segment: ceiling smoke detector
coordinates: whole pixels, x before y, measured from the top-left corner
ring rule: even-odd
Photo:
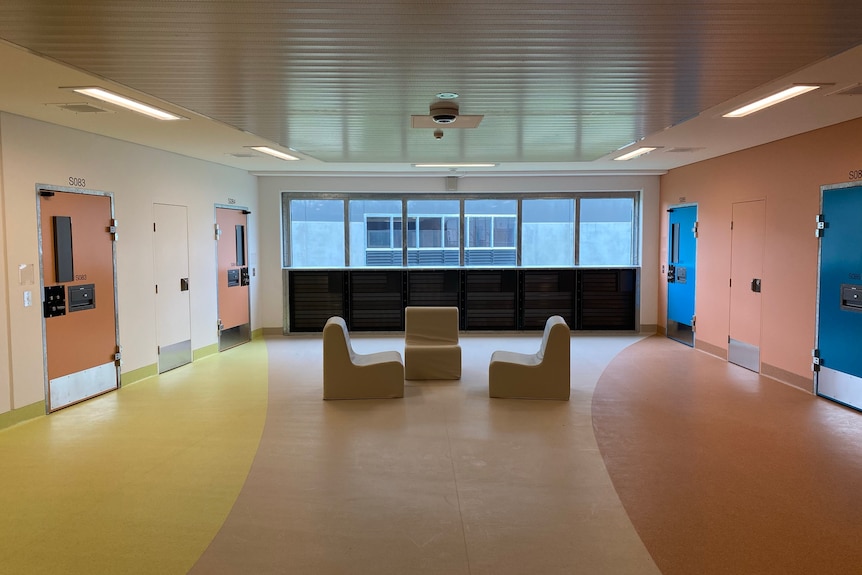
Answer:
[[[458,116],[459,107],[457,103],[449,101],[441,101],[431,104],[429,114],[435,124],[450,124],[456,121]]]

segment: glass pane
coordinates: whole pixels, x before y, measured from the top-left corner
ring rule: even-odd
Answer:
[[[517,200],[509,200],[465,200],[464,207],[466,241],[465,250],[465,266],[516,266],[517,224]]]
[[[436,248],[442,247],[442,219],[439,217],[421,217],[419,220],[419,247]]]
[[[391,243],[392,231],[391,227],[392,219],[388,217],[370,217],[366,220],[367,240],[367,246],[375,248],[388,248],[392,247]]]
[[[523,266],[574,266],[574,199],[546,199],[528,200],[522,201],[522,245],[521,262]]]
[[[634,202],[633,198],[582,198],[580,202],[579,243],[579,265],[633,265]]]
[[[290,242],[291,264],[293,268],[324,267],[343,267],[345,263],[344,220],[344,204],[342,200],[307,200],[291,199],[290,204]]]
[[[350,250],[350,267],[382,267],[401,266],[403,258],[400,237],[400,221],[402,213],[402,200],[366,200],[349,200]],[[398,240],[394,239],[397,234]]]
[[[459,243],[460,233],[460,202],[456,200],[411,200],[407,202],[408,222],[414,227],[408,247],[408,265],[433,267],[458,266],[460,262]]]

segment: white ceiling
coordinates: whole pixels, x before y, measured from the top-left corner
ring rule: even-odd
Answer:
[[[423,173],[442,171],[410,167],[419,162],[494,162],[495,168],[461,169],[457,172],[525,173],[648,173],[665,170],[862,116],[862,97],[833,94],[862,82],[862,3],[772,0],[756,2],[608,0],[600,4],[574,1],[339,1],[291,2],[274,0],[121,2],[98,1],[63,3],[3,0],[0,11],[0,110],[215,162],[261,174],[334,172]],[[411,114],[426,114],[438,91],[458,92],[461,113],[485,115],[478,129],[444,129],[443,140],[435,140],[432,129],[411,127]],[[89,100],[64,87],[99,85],[185,115],[185,122],[160,122]],[[794,83],[819,82],[827,86],[769,110],[741,119],[722,119],[724,112]],[[661,149],[630,162],[611,161],[621,146],[635,141]],[[302,161],[286,162],[260,155],[247,147],[260,144],[295,149]],[[55,104],[89,103],[106,113],[75,113]]]

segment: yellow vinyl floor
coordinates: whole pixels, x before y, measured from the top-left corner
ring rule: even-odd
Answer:
[[[170,574],[187,572],[205,549],[226,518],[244,483],[261,438],[267,407],[267,353],[264,341],[255,341],[68,408],[0,431],[0,573],[7,575],[64,574]]]

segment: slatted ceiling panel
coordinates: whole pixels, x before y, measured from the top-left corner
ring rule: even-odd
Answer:
[[[349,271],[350,292],[349,297],[350,301],[349,308],[350,312],[349,329],[356,330],[403,331],[404,327],[403,306],[404,299],[403,288],[404,279],[402,270],[394,271],[371,270],[367,271]]]
[[[576,324],[575,309],[575,270],[523,270],[522,297],[523,329],[532,330],[543,330],[548,317],[559,315],[565,319],[570,328],[574,328]]]
[[[858,2],[824,2],[820,0],[771,0],[763,2],[667,0],[617,0],[608,3],[517,0],[417,2],[413,0],[292,2],[277,0],[221,2],[41,2],[37,0],[4,0],[0,5],[0,38],[329,162],[506,161],[588,161],[805,66],[862,42],[862,10]],[[434,95],[441,90],[459,91],[462,112],[487,116],[477,130],[448,130],[443,142],[436,142],[428,132],[408,129],[410,114],[425,114]]]
[[[344,271],[317,271],[288,271],[290,332],[320,332],[328,319],[334,316],[345,317],[344,302]]]
[[[408,294],[407,305],[416,306],[459,306],[460,300],[460,270],[438,270],[408,271]]]
[[[579,292],[580,300],[578,329],[589,330],[635,330],[636,270],[632,269],[600,270],[580,269],[578,273]]]

